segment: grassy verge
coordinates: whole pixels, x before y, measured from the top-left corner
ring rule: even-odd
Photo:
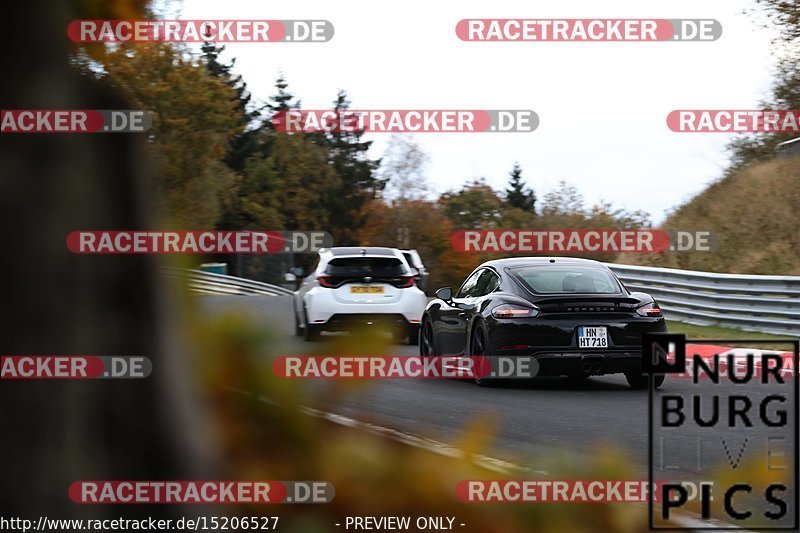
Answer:
[[[758,340],[770,340],[789,339],[789,337],[765,333],[744,331],[737,329],[715,326],[702,326],[694,325],[673,321],[668,321],[668,328],[670,333],[682,333],[691,339],[726,339],[735,340],[739,339]],[[759,343],[756,347],[767,349],[784,350],[790,350],[791,348],[787,343],[763,344]]]

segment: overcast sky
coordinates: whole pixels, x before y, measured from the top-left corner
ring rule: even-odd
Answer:
[[[542,121],[533,133],[413,134],[431,157],[426,171],[431,188],[437,192],[460,187],[465,181],[482,176],[496,189],[503,189],[514,161],[521,163],[523,175],[541,198],[562,179],[578,187],[589,204],[605,199],[618,207],[647,210],[657,223],[663,219],[665,211],[684,202],[719,177],[728,160],[724,148],[731,134],[672,133],[664,119],[672,109],[753,109],[769,92],[775,60],[770,53],[774,32],[763,28],[763,16],[751,13],[756,0],[672,0],[667,2],[564,0],[550,2],[409,0],[398,2],[308,0],[288,2],[185,0],[168,4],[172,13],[188,19],[327,19],[333,23],[336,35],[329,43],[228,43],[226,57],[237,57],[237,67],[255,98],[264,100],[274,92],[274,80],[281,70],[306,109],[329,109],[339,87],[347,90],[356,109],[534,109]],[[722,38],[714,42],[613,43],[531,42],[480,43],[459,41],[454,28],[460,18],[716,18],[723,26]],[[376,158],[384,151],[388,134],[370,134]]]

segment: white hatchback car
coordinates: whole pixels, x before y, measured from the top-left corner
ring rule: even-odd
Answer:
[[[373,326],[377,326],[392,331],[398,340],[404,340],[411,344],[417,344],[420,322],[427,303],[427,297],[415,284],[413,272],[400,251],[392,248],[374,247],[335,247],[320,250],[318,263],[302,281],[294,296],[295,334],[304,336],[306,340],[316,340],[322,331],[344,331]]]

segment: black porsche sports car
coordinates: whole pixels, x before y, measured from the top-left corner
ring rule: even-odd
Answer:
[[[448,287],[439,289],[423,315],[419,343],[421,356],[483,356],[490,361],[499,356],[530,356],[538,363],[538,375],[564,375],[580,378],[596,375],[624,373],[631,388],[646,388],[648,379],[641,372],[642,336],[644,332],[667,333],[666,321],[655,300],[648,294],[628,291],[612,271],[598,261],[560,257],[525,257],[487,261],[473,271],[455,293]],[[665,381],[662,375],[653,377],[658,388]],[[488,380],[475,377],[482,386]]]

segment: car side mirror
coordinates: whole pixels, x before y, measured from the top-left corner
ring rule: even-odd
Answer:
[[[446,302],[450,302],[452,299],[452,289],[449,287],[444,287],[439,289],[435,292],[436,297]]]
[[[304,269],[301,267],[297,266],[292,268],[288,271],[292,274],[297,278],[298,277],[303,277],[304,273]]]

